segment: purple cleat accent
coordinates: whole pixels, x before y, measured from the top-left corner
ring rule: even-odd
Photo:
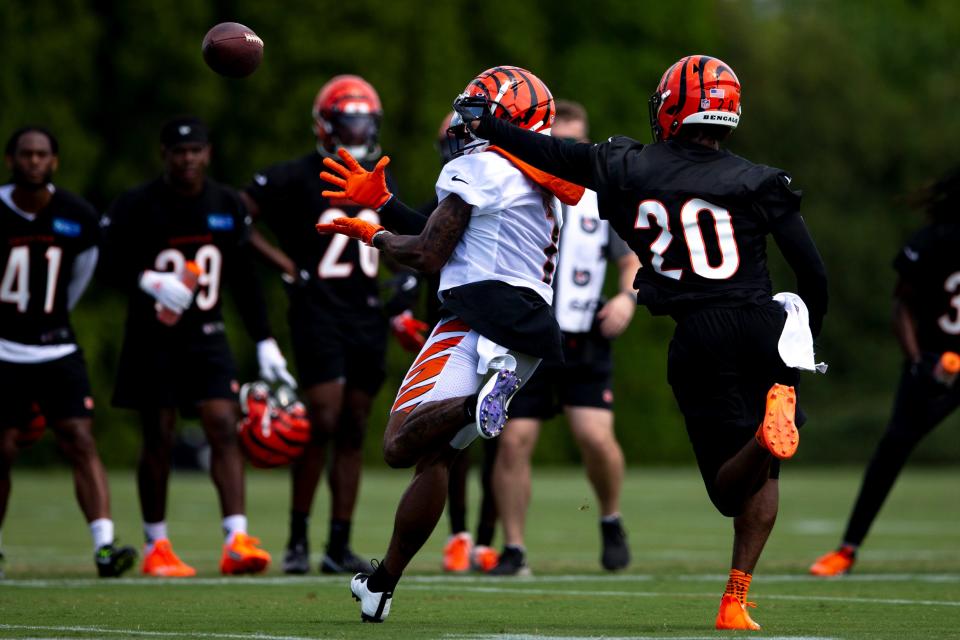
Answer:
[[[521,380],[513,370],[500,370],[488,382],[481,391],[477,409],[477,426],[479,434],[482,438],[489,439],[496,437],[502,432],[504,425],[507,420],[507,412],[509,404],[521,385]]]

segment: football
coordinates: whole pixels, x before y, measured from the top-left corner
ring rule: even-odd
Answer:
[[[254,72],[262,61],[264,43],[252,30],[241,24],[233,22],[225,22],[216,25],[207,32],[202,43],[202,55],[207,65],[217,73],[228,77],[239,78],[248,76]]]

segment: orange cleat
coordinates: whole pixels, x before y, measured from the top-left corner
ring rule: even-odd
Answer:
[[[752,620],[747,611],[747,607],[753,607],[757,606],[753,602],[741,603],[735,595],[725,595],[721,599],[719,611],[716,620],[716,629],[721,630],[760,630],[761,626]]]
[[[494,549],[488,546],[482,545],[476,545],[471,552],[471,568],[475,571],[486,573],[498,564],[499,560],[499,553]]]
[[[241,532],[235,532],[229,545],[224,543],[220,566],[221,573],[225,575],[234,575],[252,573],[258,573],[264,571],[270,563],[271,557],[268,552],[258,547],[260,540]]]
[[[175,554],[169,539],[161,539],[154,542],[152,549],[144,551],[144,559],[141,574],[159,577],[191,577],[196,575],[196,570],[185,563]]]
[[[823,577],[830,577],[844,575],[850,572],[855,560],[855,552],[850,548],[844,546],[839,549],[828,553],[818,558],[809,570],[810,574]]]
[[[470,556],[473,545],[472,536],[467,532],[460,532],[450,537],[444,547],[443,552],[443,565],[444,571],[451,572],[467,572],[470,568]]]
[[[756,432],[756,438],[759,444],[765,448],[774,456],[779,459],[784,460],[791,458],[796,452],[799,442],[799,434],[795,424],[796,396],[794,387],[777,384],[773,384],[768,393],[764,420]]]

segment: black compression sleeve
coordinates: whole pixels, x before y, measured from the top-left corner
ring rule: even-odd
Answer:
[[[827,275],[824,263],[800,214],[794,213],[779,217],[772,224],[772,234],[780,250],[797,277],[797,293],[808,307],[811,331],[814,337],[818,336],[822,327],[823,318],[827,312],[828,300]]]
[[[384,205],[379,210],[382,225],[392,232],[402,235],[419,235],[426,225],[428,217],[409,207],[394,196]]]
[[[597,191],[593,172],[592,149],[596,146],[590,143],[572,143],[522,129],[485,113],[480,120],[477,136],[487,140],[535,167],[557,177]]]

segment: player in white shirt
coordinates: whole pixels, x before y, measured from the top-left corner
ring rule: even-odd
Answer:
[[[445,505],[450,465],[461,449],[478,437],[493,438],[501,432],[511,398],[544,358],[562,359],[559,330],[550,308],[561,219],[558,199],[575,205],[584,190],[537,170],[474,137],[457,116],[448,132],[460,155],[445,165],[437,182],[438,207],[427,219],[400,203],[387,191],[382,172],[389,159],[382,159],[373,172],[366,172],[346,153],[340,153],[347,166],[325,160],[342,178],[325,172],[320,176],[343,190],[323,193],[334,198],[345,198],[380,211],[383,223],[404,236],[355,218],[341,218],[316,228],[322,233],[338,232],[367,242],[406,266],[428,273],[440,271],[439,293],[444,313],[401,385],[384,434],[384,456],[390,467],[416,467],[416,472],[398,507],[393,534],[386,554],[373,575],[357,574],[350,583],[353,596],[361,602],[361,619],[379,623],[388,615],[394,588],[407,565],[434,530]],[[495,67],[484,72],[468,84],[463,96],[485,96],[494,115],[530,130],[548,134],[554,118],[554,101],[547,87],[530,72],[516,67]]]

